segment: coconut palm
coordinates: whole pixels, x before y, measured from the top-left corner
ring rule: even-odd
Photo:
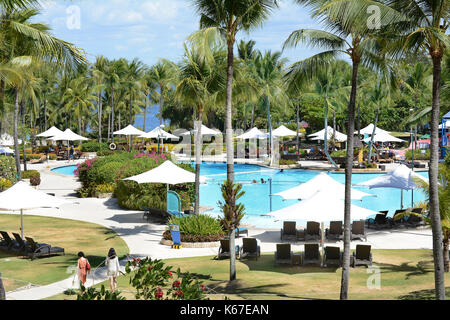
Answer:
[[[200,28],[207,33],[219,33],[226,44],[227,50],[227,68],[226,103],[226,119],[225,123],[226,135],[227,165],[227,178],[230,182],[234,182],[234,151],[232,127],[232,115],[234,63],[234,46],[236,39],[236,35],[242,30],[249,32],[253,29],[260,26],[269,16],[272,10],[278,6],[277,0],[219,0],[215,1],[203,0],[192,0],[194,6],[197,12],[200,16]],[[201,39],[207,39],[208,36],[194,37],[190,39],[194,41]]]
[[[104,81],[106,68],[108,61],[104,56],[98,56],[93,67],[92,74],[94,85],[94,91],[97,95],[97,102],[98,124],[98,141],[102,143],[102,124],[103,102],[103,93],[106,87]]]

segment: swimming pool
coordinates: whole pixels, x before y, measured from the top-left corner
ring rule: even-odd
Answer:
[[[242,221],[243,224],[249,224],[259,228],[281,228],[283,221],[275,221],[271,216],[260,216],[270,212],[270,183],[260,184],[261,177],[265,180],[272,179],[272,194],[286,190],[308,181],[320,173],[322,171],[317,171],[298,169],[285,170],[281,172],[277,169],[270,169],[256,165],[244,164],[234,164],[235,182],[242,183],[245,194],[239,201],[245,204],[246,214]],[[374,178],[384,173],[354,173],[352,179],[353,188],[378,196],[376,197],[366,197],[361,201],[353,201],[354,204],[374,211],[389,210],[389,216],[392,216],[396,209],[400,209],[401,191],[396,189],[382,188],[371,190],[365,187],[354,185]],[[200,184],[200,205],[213,208],[205,213],[214,216],[222,215],[217,201],[222,200],[220,186],[226,178],[226,163],[213,163],[203,162],[201,166],[201,175],[207,177],[207,184]],[[284,200],[278,196],[272,196],[272,212],[295,204],[297,200]],[[53,172],[69,175],[74,175],[75,165],[53,168]],[[411,206],[411,191],[403,191],[403,202],[405,208]],[[343,183],[345,182],[345,175],[341,173],[329,172],[330,176],[337,181]],[[414,202],[426,200],[423,192],[416,190],[414,194]],[[298,220],[298,225],[306,225],[306,221]],[[428,178],[428,172],[418,172],[423,176]],[[253,179],[258,180],[259,184],[252,184]]]

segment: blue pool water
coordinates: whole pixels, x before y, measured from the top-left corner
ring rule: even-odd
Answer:
[[[299,169],[281,171],[276,169],[271,169],[249,164],[235,164],[235,182],[242,183],[245,194],[239,201],[245,204],[246,214],[242,222],[244,224],[249,224],[261,228],[278,228],[282,227],[282,221],[275,221],[269,216],[260,216],[270,212],[270,184],[251,184],[252,180],[256,179],[259,183],[261,178],[265,180],[272,179],[272,194],[286,190],[308,181],[320,173],[320,171],[303,170]],[[389,216],[392,216],[396,209],[400,209],[401,191],[397,189],[382,188],[372,189],[354,185],[374,178],[382,174],[367,174],[359,173],[353,174],[352,181],[354,188],[378,196],[376,197],[364,197],[362,201],[353,201],[354,204],[374,211],[389,210]],[[207,184],[200,184],[200,205],[214,208],[206,213],[213,216],[222,216],[217,202],[222,199],[220,188],[221,183],[226,179],[226,163],[201,163],[201,175],[207,177]],[[278,210],[295,204],[297,200],[284,200],[278,196],[272,196],[272,211]],[[69,175],[74,175],[75,165],[52,169],[53,172]],[[403,191],[403,207],[411,207],[411,191]],[[338,182],[345,183],[345,174],[329,172],[330,176]],[[425,201],[425,195],[419,190],[415,190],[414,195],[414,202]],[[418,172],[423,176],[428,178],[428,172]],[[305,225],[307,221],[298,221],[298,225]]]

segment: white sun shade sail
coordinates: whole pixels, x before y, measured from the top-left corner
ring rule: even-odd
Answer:
[[[135,181],[139,183],[160,183],[169,184],[173,185],[183,183],[191,183],[195,182],[195,173],[185,170],[175,164],[169,160],[168,160],[159,166],[153,169],[138,175],[123,179],[124,180],[128,180]],[[206,182],[206,178],[200,176],[200,182]]]
[[[157,127],[151,131],[147,133],[144,133],[138,137],[143,138],[147,138],[166,139],[170,139],[177,140],[180,138],[176,136],[169,133],[165,131],[160,127]]]
[[[289,189],[285,191],[273,194],[277,196],[281,196],[284,200],[307,199],[311,197],[319,191],[323,191],[331,194],[341,199],[345,199],[345,185],[339,182],[332,178],[326,173],[322,172],[307,182],[303,183],[296,187]],[[351,200],[362,200],[363,197],[370,196],[376,196],[352,188],[351,193]]]
[[[6,133],[4,133],[4,134],[0,136],[0,146],[14,146],[14,138],[8,134]],[[18,143],[21,144],[22,142],[22,140],[18,139]]]
[[[311,139],[309,140],[324,140],[325,129],[323,129],[315,133],[309,135],[307,136]],[[343,142],[347,141],[347,136],[344,134],[336,130],[335,135],[335,140],[339,142]],[[332,139],[334,132],[333,128],[329,126],[327,128],[327,139],[330,140]]]
[[[339,221],[344,221],[344,201],[328,192],[323,191],[319,191],[309,198],[301,201],[291,206],[272,212],[268,215],[273,216],[275,220],[303,220],[320,222]],[[356,220],[365,219],[369,216],[378,214],[377,212],[351,204],[351,219]]]
[[[375,142],[380,142],[384,143],[385,142],[405,142],[404,140],[397,138],[393,136],[386,132],[381,132],[374,135],[373,140]],[[363,140],[364,142],[368,143],[372,140],[371,139],[370,137]]]
[[[51,128],[37,135],[37,137],[51,137],[59,135],[63,133],[64,132],[60,130],[54,126],[51,127]]]
[[[222,133],[220,131],[208,128],[208,127],[202,124],[201,127],[201,132],[202,136],[207,135],[215,136],[218,135],[222,135]],[[195,129],[193,129],[193,130],[182,133],[181,135],[184,136],[192,134],[195,134]]]
[[[371,189],[376,188],[393,188],[407,190],[411,190],[417,188],[417,184],[415,183],[414,179],[420,179],[428,183],[429,180],[413,171],[405,165],[400,165],[394,170],[384,175],[375,178],[365,182],[359,184],[357,185],[366,186]]]
[[[242,140],[251,139],[266,139],[268,138],[268,134],[261,131],[257,128],[255,127],[245,133],[241,135],[236,137],[238,139],[244,139]]]
[[[272,135],[278,137],[296,136],[298,134],[294,131],[289,129],[283,125],[282,125],[276,129],[272,131]]]
[[[63,133],[49,138],[49,140],[58,141],[85,141],[90,140],[75,133],[69,129],[66,129]]]
[[[131,125],[128,125],[128,126],[120,130],[113,132],[114,135],[118,135],[133,136],[139,136],[146,133],[143,131],[138,129]]]
[[[363,135],[365,134],[372,135],[373,133],[374,124],[370,124],[364,128],[360,130],[360,134]],[[389,135],[389,132],[378,127],[376,127],[375,132],[375,134],[384,133],[388,133]],[[355,134],[359,133],[357,132],[359,131],[355,131]]]

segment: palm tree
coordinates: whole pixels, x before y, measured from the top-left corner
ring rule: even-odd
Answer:
[[[102,121],[103,93],[106,87],[104,80],[107,62],[107,59],[103,56],[98,56],[93,67],[92,73],[92,77],[94,82],[94,90],[97,95],[97,102],[98,124],[98,141],[102,143]]]
[[[227,164],[227,178],[230,182],[234,182],[234,151],[232,125],[232,97],[234,69],[234,46],[238,32],[243,30],[248,32],[253,29],[260,26],[269,16],[272,10],[278,6],[277,0],[219,0],[215,1],[205,0],[192,0],[197,12],[200,16],[200,28],[207,32],[211,33],[211,29],[220,34],[223,40],[225,40],[227,48],[227,74],[226,97],[226,120],[225,124],[226,134]],[[195,42],[195,37],[192,38]]]
[[[78,128],[79,134],[83,134],[83,128],[87,126],[82,126],[83,119],[89,120],[90,111],[94,109],[94,102],[96,98],[93,94],[90,85],[89,80],[84,77],[74,78],[70,83],[70,87],[66,91],[63,97],[66,112],[74,112],[75,117],[78,121]]]
[[[116,100],[115,99],[117,94],[116,90],[120,87],[121,79],[125,72],[125,67],[126,63],[127,63],[125,59],[121,59],[112,61],[107,65],[104,79],[106,87],[108,94],[110,106],[110,125],[108,131],[108,142],[112,136],[112,134],[115,130],[114,124],[115,122],[115,104]]]

